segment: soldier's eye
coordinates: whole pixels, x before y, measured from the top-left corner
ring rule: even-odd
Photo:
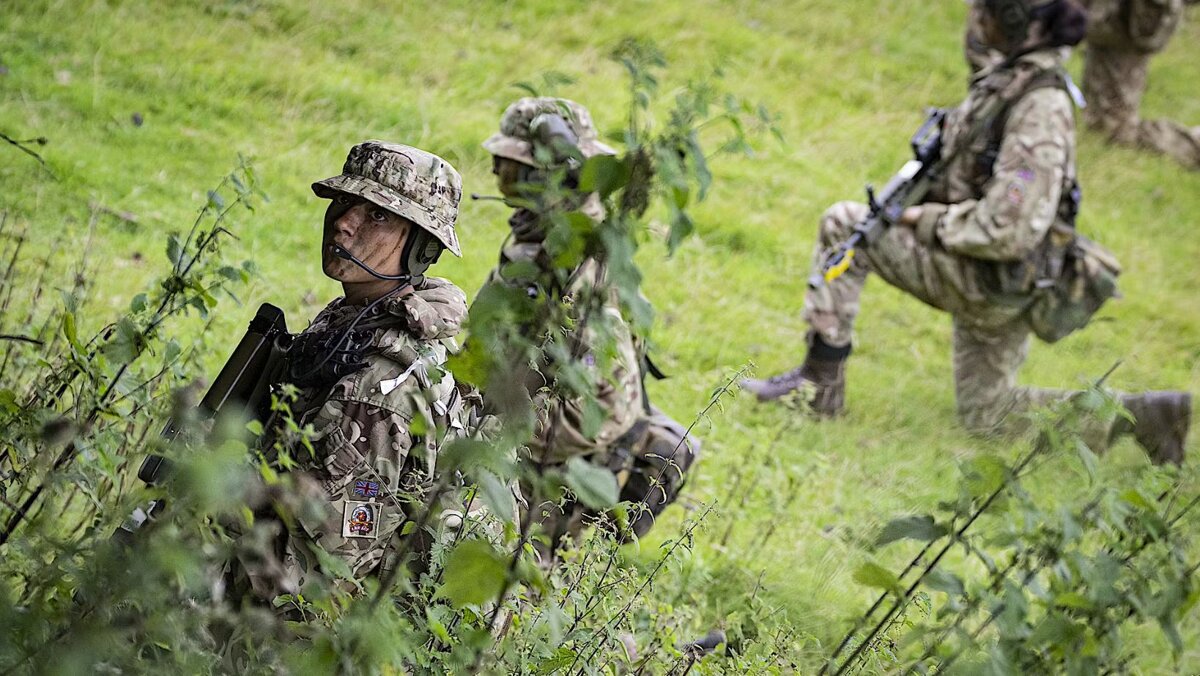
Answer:
[[[387,221],[388,216],[388,212],[382,209],[376,208],[371,210],[370,215],[371,219],[378,223],[382,223]]]
[[[349,205],[353,202],[353,198],[349,195],[343,194],[339,194],[335,199],[335,201],[338,205],[343,206]]]

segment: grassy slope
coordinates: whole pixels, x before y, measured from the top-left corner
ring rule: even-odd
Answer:
[[[660,310],[660,362],[674,377],[651,392],[662,407],[685,420],[704,405],[712,386],[750,359],[767,373],[791,366],[801,357],[799,304],[817,216],[834,200],[858,197],[864,180],[883,181],[905,157],[904,142],[928,104],[954,104],[964,92],[965,72],[958,50],[962,3],[878,3],[865,0],[473,3],[396,3],[209,0],[195,3],[41,2],[6,7],[0,27],[0,132],[52,139],[44,153],[62,180],[35,177],[28,158],[0,147],[0,205],[32,228],[43,246],[57,240],[74,256],[90,200],[138,214],[138,227],[101,219],[93,252],[105,265],[97,290],[102,305],[123,306],[131,288],[160,270],[164,232],[184,228],[208,187],[243,153],[254,158],[271,199],[240,231],[242,249],[264,272],[248,303],[271,298],[297,319],[309,315],[337,289],[315,272],[315,240],[322,206],[306,188],[311,181],[337,172],[347,147],[364,138],[394,139],[438,151],[461,169],[468,191],[491,192],[490,161],[479,147],[507,102],[519,94],[510,84],[556,68],[579,81],[556,92],[587,103],[602,129],[615,129],[626,104],[620,71],[604,55],[624,35],[653,37],[672,61],[669,83],[703,75],[721,62],[735,91],[782,113],[786,145],[766,144],[757,157],[721,160],[716,193],[698,214],[700,233],[669,261],[657,245],[646,248],[647,294]],[[730,549],[745,548],[768,521],[778,525],[770,544],[741,558],[800,627],[826,642],[840,634],[841,620],[863,609],[869,594],[849,581],[861,553],[850,542],[897,513],[926,509],[952,492],[956,461],[989,446],[956,430],[947,319],[877,282],[870,287],[860,322],[860,346],[850,368],[850,416],[831,425],[792,421],[789,413],[736,399],[702,432],[708,454],[690,488],[693,500],[725,499],[729,478],[764,450],[776,427],[793,426],[771,452],[802,477],[801,495],[787,513],[772,511],[783,479],[769,476],[743,511],[730,504],[701,540],[701,556],[717,556],[713,542],[736,520]],[[1034,346],[1022,380],[1041,385],[1073,385],[1125,358],[1112,382],[1123,388],[1172,387],[1200,391],[1199,219],[1200,178],[1162,159],[1104,146],[1094,135],[1081,134],[1081,172],[1087,194],[1082,228],[1116,251],[1126,266],[1124,300],[1105,309],[1106,320],[1054,347]],[[1186,54],[1200,36],[1200,25],[1189,24],[1154,65],[1144,112],[1200,123],[1200,62]],[[503,209],[491,203],[467,203],[459,222],[466,257],[438,268],[471,293],[479,286],[505,233]],[[1041,487],[1081,491],[1086,480],[1065,463],[1042,470]],[[1136,473],[1145,465],[1133,446],[1122,445],[1105,461],[1104,474]],[[226,306],[218,330],[232,337],[250,312]],[[1166,655],[1165,643],[1149,630],[1139,633],[1138,653]],[[1192,646],[1184,661],[1200,664],[1200,623],[1184,627]],[[1170,671],[1166,656],[1143,662],[1149,672]]]

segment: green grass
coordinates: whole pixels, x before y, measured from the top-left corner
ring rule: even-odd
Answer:
[[[905,142],[927,106],[957,103],[967,80],[959,49],[963,3],[882,3],[865,0],[677,0],[609,2],[409,3],[260,0],[145,3],[141,2],[11,2],[0,25],[0,131],[17,138],[46,136],[43,153],[59,179],[50,179],[13,147],[0,147],[0,203],[12,224],[29,227],[35,252],[55,249],[57,266],[81,254],[91,202],[137,215],[136,225],[101,215],[89,254],[99,270],[89,328],[96,329],[127,304],[130,292],[163,270],[165,233],[187,228],[205,193],[243,154],[253,158],[271,201],[243,220],[234,257],[257,260],[263,276],[238,307],[223,305],[213,330],[231,342],[259,301],[276,302],[300,325],[339,290],[318,271],[318,232],[323,206],[307,186],[338,171],[349,146],[370,137],[425,147],[448,158],[464,175],[465,192],[494,193],[489,158],[480,147],[507,103],[521,94],[510,84],[558,69],[577,81],[554,92],[588,104],[602,132],[619,130],[627,101],[621,71],[605,54],[629,34],[654,39],[672,62],[665,88],[723,67],[727,87],[780,113],[786,144],[763,140],[755,157],[720,159],[713,197],[697,211],[698,235],[668,260],[659,244],[644,247],[645,292],[658,308],[657,360],[673,378],[650,386],[653,400],[684,421],[704,407],[712,388],[749,360],[764,374],[791,367],[803,356],[800,305],[818,215],[835,200],[859,198],[864,181],[883,182],[905,157]],[[856,542],[894,515],[928,510],[954,492],[955,462],[1002,444],[974,440],[956,427],[950,371],[950,320],[876,281],[865,294],[857,351],[849,367],[848,416],[831,424],[789,420],[794,414],[737,397],[700,429],[707,453],[687,491],[689,504],[726,499],[730,476],[746,469],[782,423],[792,426],[772,452],[802,477],[800,496],[787,512],[773,512],[780,477],[767,477],[744,509],[724,503],[701,537],[697,557],[723,557],[715,542],[736,521],[728,548],[747,572],[712,593],[748,593],[761,571],[766,595],[802,630],[829,644],[872,596],[849,578],[863,554]],[[1080,133],[1080,175],[1086,192],[1081,228],[1120,255],[1124,299],[1106,306],[1102,321],[1055,346],[1035,345],[1021,381],[1046,386],[1074,386],[1125,360],[1110,382],[1124,389],[1177,388],[1200,392],[1200,173],[1187,173],[1165,159],[1106,146],[1094,134]],[[1200,61],[1191,54],[1200,26],[1190,22],[1154,63],[1144,112],[1200,124]],[[473,294],[492,265],[506,230],[504,208],[492,202],[466,202],[458,222],[465,258],[441,262],[436,270]],[[1143,673],[1174,673],[1166,642],[1148,626],[1133,641]],[[1067,462],[1041,470],[1033,486],[1052,495],[1085,491],[1086,477]],[[1147,464],[1127,442],[1103,460],[1104,477],[1136,476]],[[1185,622],[1185,669],[1200,664],[1200,622]],[[771,521],[779,525],[767,547],[742,552]],[[880,554],[889,566],[912,554],[898,547]],[[679,518],[677,509],[656,537],[666,537]]]

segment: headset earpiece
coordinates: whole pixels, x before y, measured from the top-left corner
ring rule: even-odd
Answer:
[[[443,245],[430,233],[420,227],[413,227],[401,253],[402,272],[409,275],[412,279],[412,283],[417,284],[427,269],[437,261],[444,249]]]

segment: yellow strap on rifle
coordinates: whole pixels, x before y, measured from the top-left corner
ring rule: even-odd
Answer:
[[[824,276],[826,283],[830,283],[839,277],[848,270],[853,261],[856,249],[848,249],[845,253],[841,261],[827,270]]]

